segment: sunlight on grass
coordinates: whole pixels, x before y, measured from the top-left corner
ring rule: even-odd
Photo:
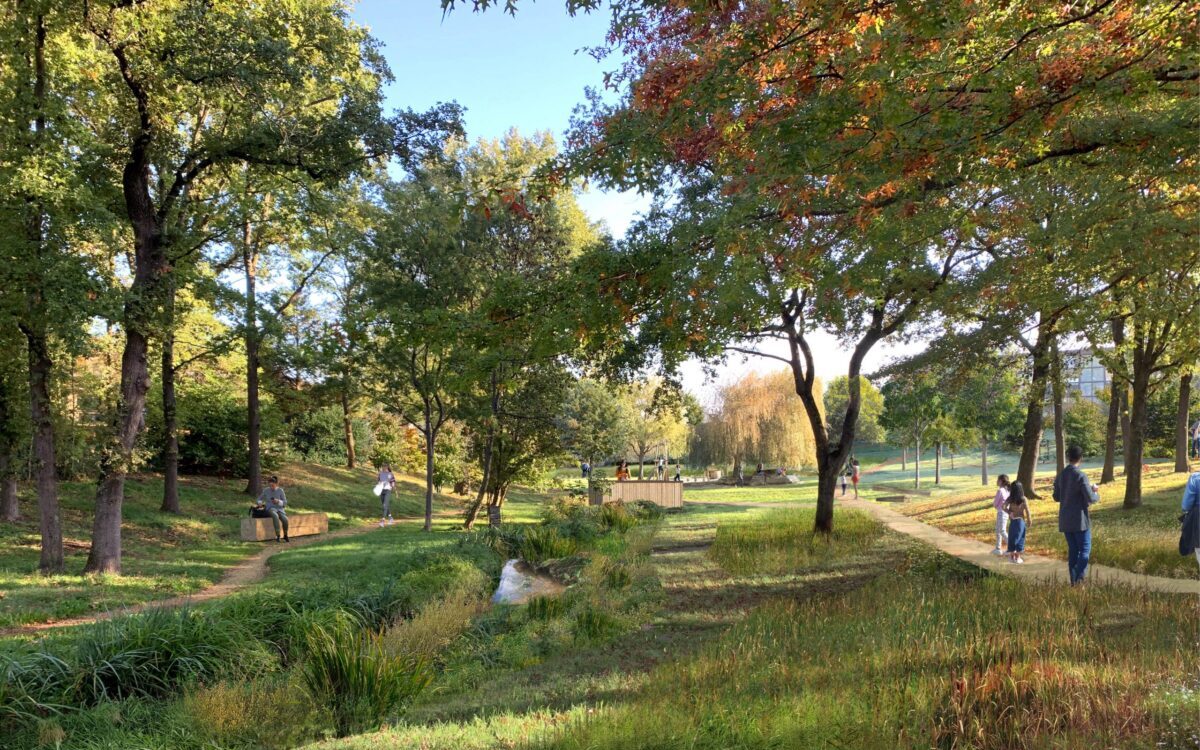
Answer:
[[[862,550],[881,536],[882,526],[864,512],[844,510],[837,512],[833,532],[829,535],[814,533],[815,509],[800,508],[774,511],[747,521],[738,520],[719,524],[709,553],[722,567],[733,573],[781,573],[794,571],[802,567],[831,563],[834,559]]]

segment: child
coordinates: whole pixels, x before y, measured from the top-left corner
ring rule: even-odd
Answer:
[[[997,479],[997,491],[994,498],[993,505],[996,512],[995,532],[996,536],[996,546],[991,553],[998,556],[1004,554],[1003,548],[1008,540],[1008,527],[1009,519],[1004,507],[1009,498],[1010,492],[1010,482],[1007,474],[1000,474]]]
[[[860,469],[858,459],[851,459],[851,477],[855,495],[854,494],[855,499],[858,499],[858,488],[860,477]]]
[[[848,467],[841,476],[841,495],[845,497],[847,490],[847,480],[851,475],[851,471]]]
[[[1031,520],[1028,504],[1024,495],[1023,487],[1020,482],[1012,482],[1009,488],[1009,497],[1005,504],[1004,509],[1010,517],[1008,533],[1008,548],[1012,562],[1019,564],[1025,563],[1022,556],[1024,549],[1025,536]]]

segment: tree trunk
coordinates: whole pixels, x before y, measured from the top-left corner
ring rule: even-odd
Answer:
[[[56,455],[51,399],[49,389],[52,366],[45,330],[35,324],[24,331],[27,339],[30,401],[33,434],[32,451],[33,474],[36,482],[40,522],[41,546],[39,569],[42,573],[61,573],[64,569],[64,556],[61,519],[57,490]]]
[[[356,464],[355,443],[353,431],[353,425],[350,407],[349,390],[348,380],[344,379],[341,395],[341,404],[343,415],[343,419],[344,437],[347,455],[347,468],[352,469],[356,468]]]
[[[1130,410],[1128,440],[1128,449],[1125,456],[1125,469],[1126,489],[1123,503],[1123,507],[1131,509],[1139,507],[1142,503],[1142,468],[1144,445],[1144,437],[1147,419],[1146,408],[1150,377],[1149,368],[1144,361],[1145,357],[1139,353],[1134,356],[1134,365]]]
[[[919,436],[915,439],[915,456],[914,460],[915,474],[915,482],[914,487],[919,490],[920,487],[921,475],[920,471],[921,451],[921,440]]]
[[[1187,473],[1189,469],[1189,439],[1188,431],[1192,373],[1188,372],[1180,376],[1180,388],[1176,426],[1175,457],[1175,472]]]
[[[1051,380],[1053,405],[1056,475],[1064,470],[1066,466],[1066,443],[1064,416],[1064,389],[1061,356],[1059,352],[1057,335],[1051,342]]]
[[[818,463],[819,472],[818,481],[818,490],[816,514],[816,530],[830,532],[832,528],[834,501],[837,484],[839,467],[828,458],[818,456]]]
[[[161,365],[164,456],[164,489],[160,511],[179,514],[181,512],[178,489],[179,449],[177,425],[177,413],[173,351],[175,339],[175,285],[168,279],[164,299],[164,324]]]
[[[1117,435],[1120,417],[1121,405],[1120,391],[1114,378],[1110,387],[1110,394],[1106,432],[1104,462],[1100,483],[1105,484],[1115,481],[1115,456]]]
[[[57,490],[56,459],[51,401],[49,387],[52,371],[52,361],[48,344],[46,301],[43,292],[43,281],[40,277],[26,293],[26,319],[21,327],[26,338],[32,427],[32,473],[36,480],[41,540],[39,571],[49,574],[64,572],[64,559],[61,519]],[[39,15],[34,19],[33,50],[33,87],[32,150],[36,152],[40,147],[46,132],[45,104],[47,76],[45,58],[47,31],[44,15]],[[44,250],[44,208],[33,196],[27,199],[29,214],[24,231],[31,250],[37,256],[39,274]]]
[[[251,224],[247,219],[242,226],[243,255],[246,297],[246,307],[244,312],[245,344],[247,363],[247,425],[248,455],[246,493],[254,497],[258,496],[262,489],[261,444],[261,424],[259,382],[259,348],[260,340],[257,321],[256,280],[258,254],[252,247],[253,238]]]
[[[7,455],[0,458],[0,471],[4,471],[4,476],[0,480],[0,521],[11,523],[20,519],[17,478],[12,475],[11,456]]]
[[[434,475],[434,455],[436,434],[432,422],[432,408],[430,402],[426,398],[424,412],[424,425],[426,469],[425,516],[424,531],[431,531],[432,526],[433,485]]]
[[[483,503],[491,476],[492,458],[494,439],[494,429],[489,428],[487,438],[485,442],[482,459],[483,473],[479,489],[473,503],[467,512],[464,524],[465,530],[471,530],[476,522],[478,513]],[[592,480],[589,475],[589,489]]]
[[[644,461],[645,453],[639,453],[639,472],[638,479],[641,480],[644,478]]]
[[[986,436],[981,439],[982,466],[981,473],[981,484],[986,487],[989,483],[988,468],[988,440]]]
[[[1022,449],[1018,467],[1017,480],[1022,483],[1027,497],[1038,498],[1034,483],[1035,479],[1044,424],[1044,403],[1051,364],[1049,354],[1049,350],[1053,324],[1044,320],[1038,326],[1038,336],[1031,352],[1032,364],[1032,373],[1027,411],[1023,434]]]
[[[907,447],[903,445],[902,450],[902,473],[907,471],[906,463],[907,465]]]
[[[941,473],[942,442],[938,441],[935,448],[935,485],[940,485]]]

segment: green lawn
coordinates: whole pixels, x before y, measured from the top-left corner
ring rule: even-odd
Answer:
[[[60,485],[67,574],[49,577],[36,574],[40,539],[32,488],[21,487],[24,519],[16,524],[0,526],[0,628],[79,616],[200,591],[219,580],[231,567],[261,548],[261,544],[240,542],[238,526],[250,503],[242,491],[245,481],[200,477],[183,477],[180,489],[183,516],[160,513],[162,485],[159,477],[143,476],[128,480],[123,511],[123,576],[97,576],[80,574],[87,557],[95,489],[92,483],[65,482]],[[296,464],[279,472],[293,512],[319,511],[329,513],[331,530],[365,523],[378,518],[378,501],[372,493],[373,472]],[[401,482],[392,501],[392,515],[423,513],[422,488],[412,479]]]
[[[1194,578],[1198,575],[1195,559],[1178,555],[1180,502],[1188,474],[1173,473],[1173,464],[1151,464],[1143,478],[1143,506],[1129,511],[1121,506],[1125,488],[1123,476],[1101,488],[1102,503],[1092,509],[1093,541],[1091,559],[1095,562],[1160,576]],[[994,541],[994,511],[991,504],[995,489],[979,487],[936,498],[897,505],[897,510],[956,534],[990,542]],[[1044,497],[1031,501],[1032,522],[1027,537],[1027,550],[1065,560],[1067,544],[1057,529],[1057,506],[1050,497],[1052,472],[1038,476],[1038,490]],[[1091,468],[1088,475],[1098,481],[1099,472]]]

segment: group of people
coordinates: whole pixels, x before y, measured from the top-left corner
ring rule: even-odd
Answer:
[[[1056,476],[1051,496],[1058,505],[1058,530],[1064,535],[1068,549],[1068,573],[1071,586],[1080,585],[1084,580],[1090,557],[1091,539],[1090,507],[1100,500],[1096,485],[1092,484],[1080,468],[1084,452],[1079,445],[1071,445],[1066,452],[1067,466]],[[993,502],[996,513],[996,545],[992,552],[996,555],[1007,555],[1012,562],[1018,564],[1024,563],[1025,538],[1032,521],[1026,490],[1020,481],[1010,481],[1008,475],[1002,474],[997,479],[998,487]]]
[[[1084,583],[1092,544],[1090,507],[1100,501],[1098,487],[1089,480],[1080,467],[1084,451],[1077,445],[1071,445],[1066,452],[1067,466],[1055,477],[1052,496],[1058,507],[1058,531],[1064,535],[1068,550],[1067,559],[1069,579],[1072,587]],[[1026,535],[1032,520],[1025,489],[1020,481],[1010,481],[1007,475],[1001,474],[997,481],[998,487],[993,502],[996,514],[994,555],[1007,555],[1013,563],[1022,564]],[[1184,534],[1179,547],[1182,554],[1194,554],[1200,564],[1200,476],[1198,472],[1191,475],[1185,489],[1182,502]]]
[[[631,474],[628,461],[622,459],[617,466],[615,473],[615,477],[616,481],[629,481],[631,478]],[[662,481],[666,480],[667,464],[665,458],[660,457],[655,464],[655,474],[658,481]],[[681,465],[676,462],[675,473],[672,481],[678,482],[682,482],[681,469]],[[585,479],[589,477],[591,472],[591,468],[589,464],[585,462],[581,466],[582,475]]]
[[[844,471],[841,476],[841,493],[844,498],[847,492],[847,483],[848,479],[852,483],[854,492],[854,498],[859,499],[858,488],[860,477],[860,465],[856,458],[851,457]]]

